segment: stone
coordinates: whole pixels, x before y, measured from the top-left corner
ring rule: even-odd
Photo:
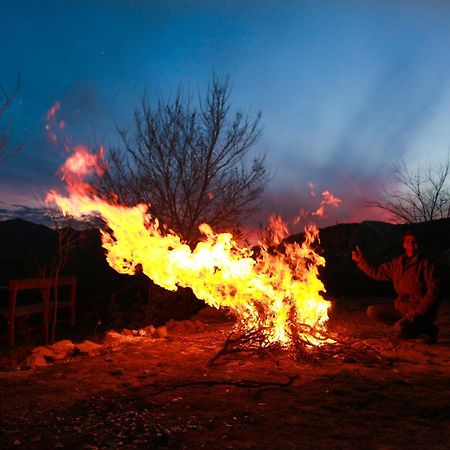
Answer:
[[[53,352],[53,356],[49,356],[53,360],[61,360],[65,359],[70,356],[75,352],[75,346],[71,340],[62,340],[46,347]]]
[[[156,328],[152,325],[148,325],[150,326],[147,326],[142,329],[145,333],[146,336],[154,337],[158,337],[157,336]]]
[[[48,364],[48,362],[44,355],[43,355],[39,353],[34,353],[29,356],[28,356],[23,365],[23,368],[28,368],[39,367],[44,366]]]
[[[77,344],[75,344],[75,348],[78,350],[81,355],[89,356],[93,356],[97,355],[102,351],[103,347],[102,345],[93,342],[89,340],[86,340],[81,343]]]
[[[159,338],[163,338],[168,336],[168,331],[166,326],[161,326],[156,328],[157,335]]]

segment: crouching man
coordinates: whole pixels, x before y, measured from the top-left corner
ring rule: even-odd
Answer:
[[[419,338],[429,345],[437,341],[438,328],[434,323],[437,312],[439,299],[438,288],[438,282],[434,264],[420,253],[419,242],[416,235],[411,231],[407,231],[402,238],[404,253],[388,262],[375,266],[367,262],[358,246],[352,253],[352,258],[360,269],[372,278],[381,281],[392,281],[397,297],[392,304],[368,306],[367,313],[370,318],[386,323],[393,324],[399,338],[415,339]]]

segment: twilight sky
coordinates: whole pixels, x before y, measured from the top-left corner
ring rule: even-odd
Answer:
[[[116,125],[127,127],[145,89],[152,96],[173,94],[179,84],[204,91],[213,71],[220,76],[231,76],[233,105],[255,113],[261,110],[263,133],[254,151],[266,153],[272,177],[264,198],[264,208],[259,216],[252,218],[253,224],[265,221],[270,213],[280,213],[290,222],[303,210],[313,211],[318,208],[322,192],[328,190],[342,200],[338,207],[327,207],[325,218],[316,220],[319,226],[383,217],[378,213],[364,208],[363,202],[376,196],[378,189],[389,184],[392,166],[403,158],[411,168],[427,161],[441,161],[447,157],[450,141],[450,4],[443,0],[265,1],[227,0],[215,1],[75,0],[53,1],[0,0],[0,84],[6,92],[12,93],[20,71],[21,83],[13,104],[0,120],[0,130],[9,126],[12,142],[26,141],[22,152],[0,165],[0,216],[7,219],[13,207],[13,215],[35,220],[35,209],[49,188],[58,185],[57,170],[67,155],[62,149],[51,145],[45,132],[46,113],[57,100],[62,104],[57,116],[67,123],[65,130],[74,144],[101,142],[107,147],[117,142]],[[317,195],[311,196],[311,182]]]

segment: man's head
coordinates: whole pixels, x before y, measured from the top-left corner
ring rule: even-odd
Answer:
[[[419,251],[419,241],[416,235],[413,231],[409,230],[403,234],[402,239],[402,244],[406,254],[409,257],[415,256]]]

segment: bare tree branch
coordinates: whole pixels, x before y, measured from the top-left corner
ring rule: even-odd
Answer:
[[[12,156],[20,151],[24,147],[24,142],[14,146],[11,146],[10,137],[10,125],[4,127],[0,127],[0,163],[4,162]],[[18,72],[16,85],[11,95],[9,95],[4,88],[0,84],[0,121],[4,115],[13,102],[14,98],[18,91],[20,86],[20,75]]]
[[[98,186],[103,193],[115,193],[119,200],[129,203],[150,203],[152,212],[161,221],[183,236],[186,241],[193,242],[199,237],[198,226],[205,221],[219,231],[239,229],[243,216],[257,209],[257,201],[267,181],[267,173],[264,156],[254,158],[252,163],[247,157],[260,135],[260,113],[252,118],[249,113],[238,111],[233,114],[230,102],[230,87],[228,78],[221,80],[213,76],[204,98],[200,96],[196,105],[179,89],[174,101],[166,101],[161,98],[154,105],[144,93],[140,108],[135,111],[133,130],[119,130],[122,147],[111,150],[108,171],[105,177],[98,180]]]
[[[448,155],[445,161],[433,166],[430,162],[414,171],[407,167],[404,161],[398,166],[394,167],[394,179],[396,180],[398,188],[394,190],[380,190],[380,201],[368,201],[366,205],[381,209],[389,213],[395,222],[405,222],[410,223],[430,221],[450,217],[450,190],[447,182],[450,168],[450,155]]]

